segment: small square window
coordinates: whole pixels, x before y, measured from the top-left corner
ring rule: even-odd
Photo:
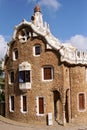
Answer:
[[[43,70],[42,68],[43,72],[42,74],[43,80],[49,80],[47,81],[52,80],[53,80],[53,67],[49,66],[45,66],[44,68],[43,66]]]
[[[39,56],[41,53],[41,46],[39,45],[35,45],[34,48],[34,56]]]

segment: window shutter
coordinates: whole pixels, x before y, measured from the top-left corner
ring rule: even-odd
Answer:
[[[39,97],[39,114],[44,114],[44,101],[43,97]]]
[[[23,111],[27,111],[27,105],[26,100],[26,96],[23,96]]]
[[[85,109],[85,99],[84,94],[79,94],[79,109],[81,110]]]
[[[44,68],[44,79],[51,79],[52,78],[51,73],[51,68]]]

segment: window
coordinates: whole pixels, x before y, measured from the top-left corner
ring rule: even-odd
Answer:
[[[39,114],[44,114],[44,101],[43,97],[39,97],[38,104],[39,102]]]
[[[27,112],[27,96],[26,95],[22,95],[21,98],[21,112]]]
[[[40,116],[44,115],[44,105],[45,105],[44,101],[44,97],[37,97],[37,114],[38,116],[42,115]]]
[[[84,93],[80,93],[79,96],[79,110],[81,111],[85,110],[85,94]]]
[[[30,70],[27,70],[23,71],[19,71],[19,83],[31,82],[30,81]]]
[[[14,72],[12,72],[14,71],[10,72],[9,78],[9,82],[10,84],[14,83]]]
[[[42,78],[43,76],[43,80],[52,80],[53,78],[53,67],[49,66],[45,66],[47,67],[43,67],[42,71],[43,71],[42,75],[43,74]]]
[[[10,111],[13,112],[14,112],[14,96],[10,96]]]
[[[35,45],[34,48],[34,56],[36,56],[40,55],[41,51],[41,46],[39,45]]]
[[[17,60],[18,58],[18,49],[16,49],[18,48],[14,49],[13,54],[13,60]]]
[[[80,59],[80,51],[77,51],[77,55]]]

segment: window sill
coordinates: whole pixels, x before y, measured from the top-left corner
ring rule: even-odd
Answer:
[[[54,79],[46,80],[42,79],[43,82],[52,82],[53,80]]]
[[[85,112],[87,110],[85,109],[81,110],[77,110],[80,112]]]
[[[37,114],[39,113],[35,114],[38,116],[42,116],[41,117],[46,115],[44,114]]]
[[[14,113],[14,111],[12,110],[9,111],[12,113]]]
[[[21,111],[22,114],[26,114],[28,112],[26,111]]]

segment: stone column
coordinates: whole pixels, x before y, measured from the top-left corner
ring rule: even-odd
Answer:
[[[66,93],[64,89],[63,90],[63,99],[62,99],[63,111],[62,110],[63,114],[63,117],[62,122],[64,127],[66,125],[65,112],[65,105],[66,97]]]
[[[66,124],[65,113],[65,103],[63,103],[63,119],[62,123],[63,121],[63,126],[67,125]]]

